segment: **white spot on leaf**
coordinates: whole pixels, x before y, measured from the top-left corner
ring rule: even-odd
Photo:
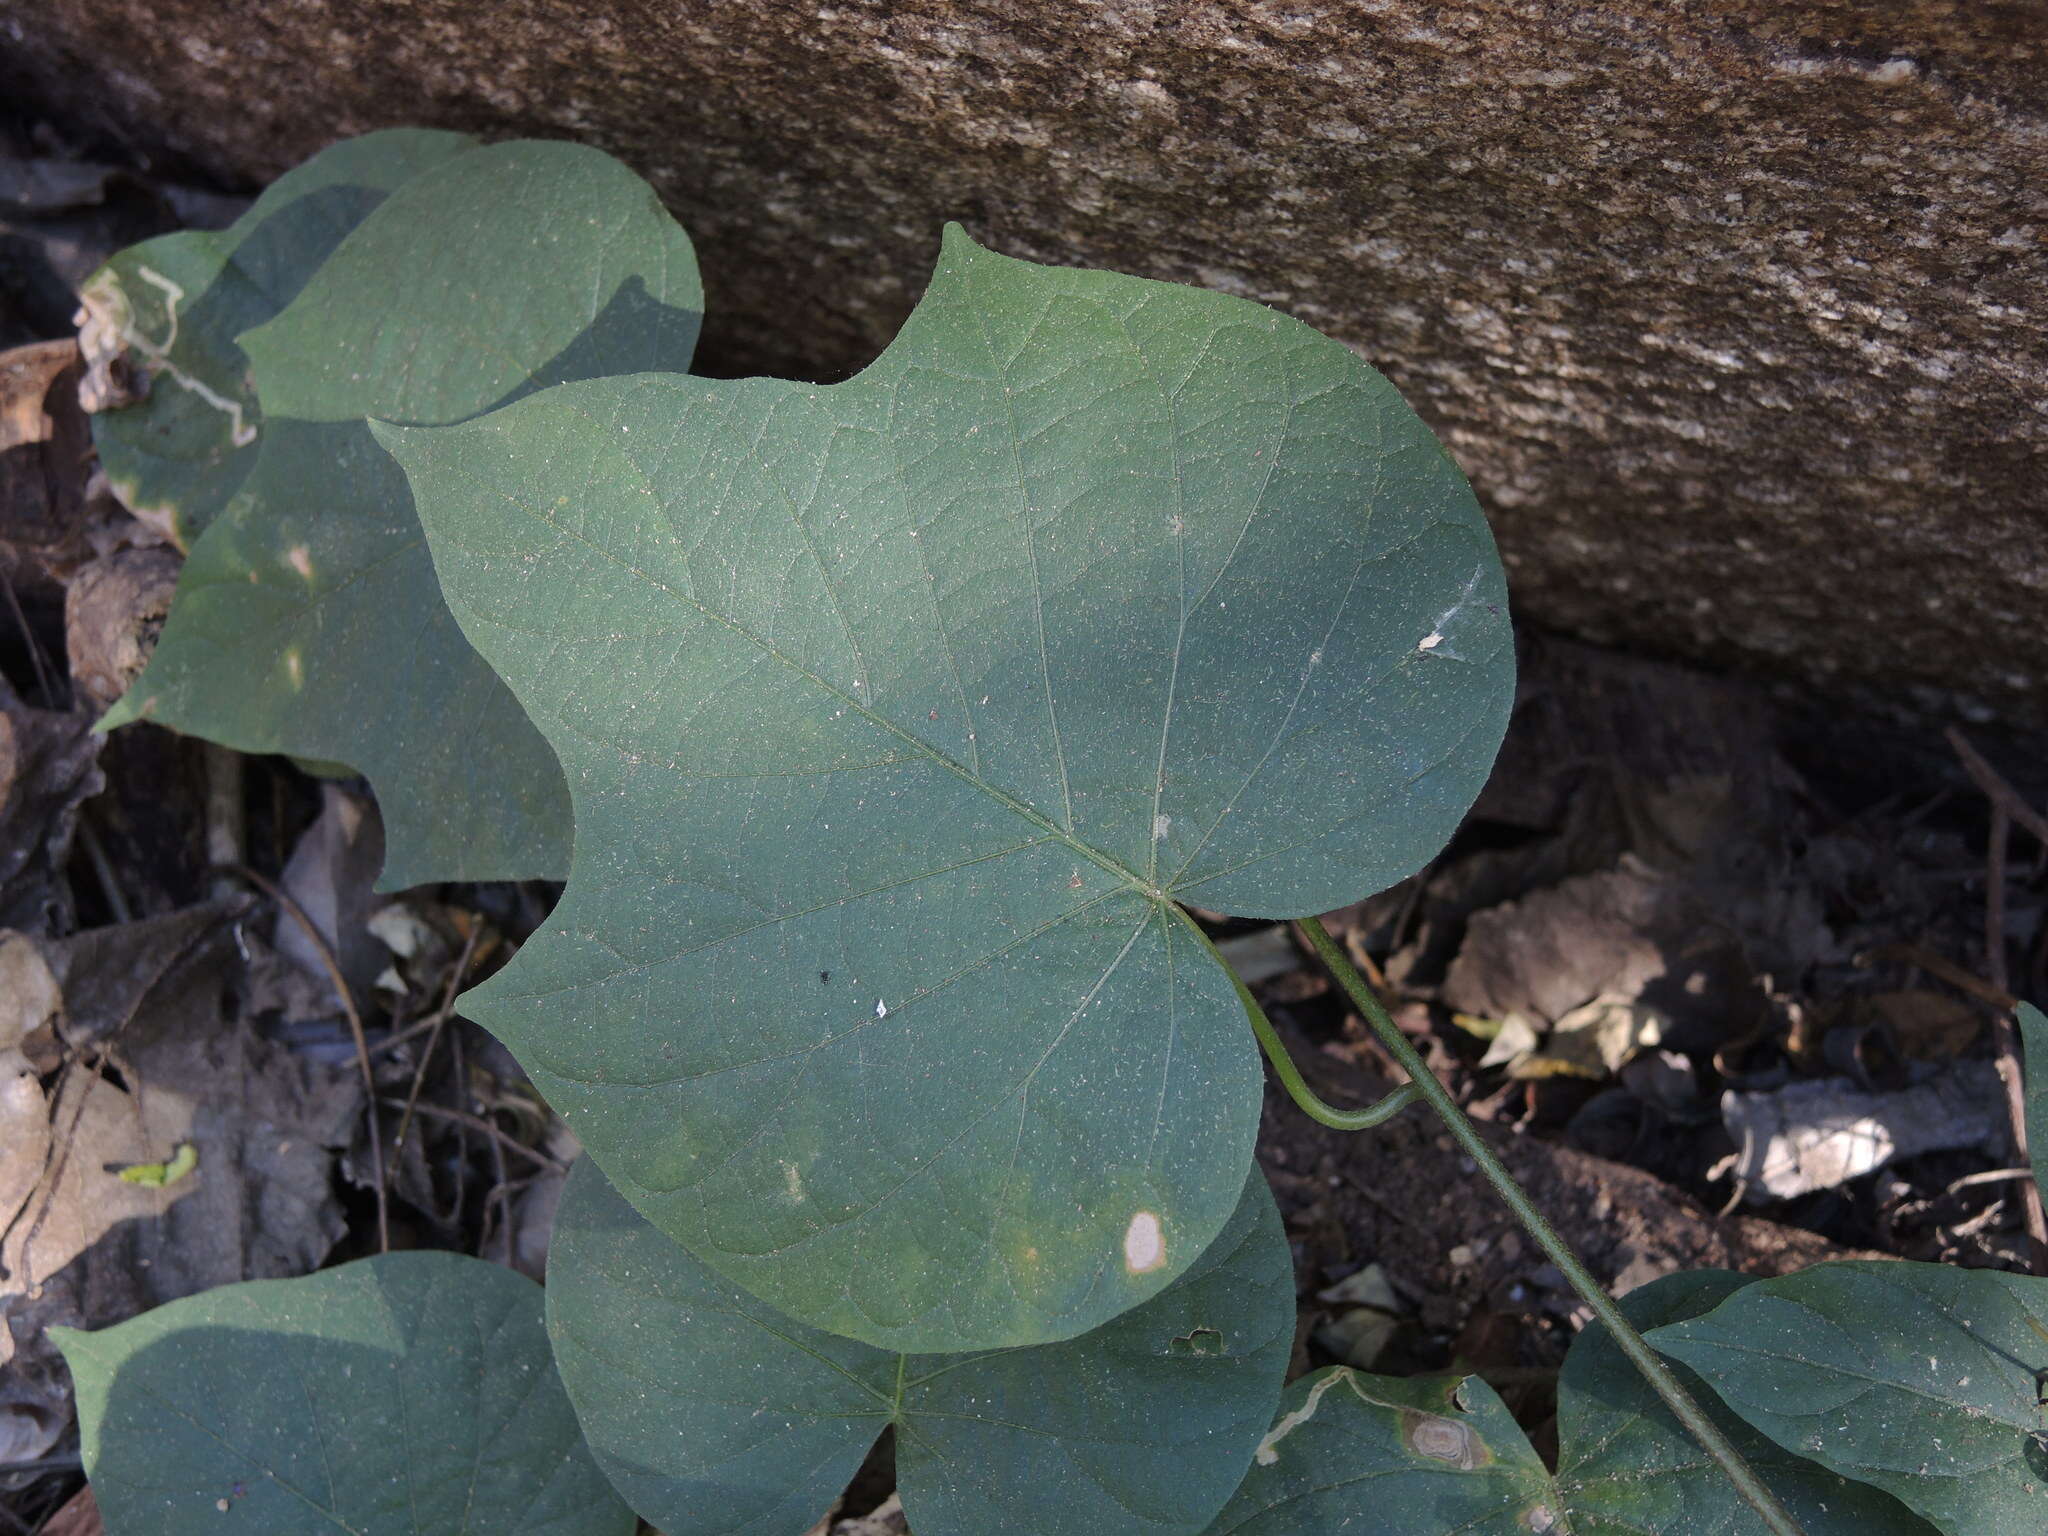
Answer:
[[[889,1011],[884,1000],[878,1000],[875,1006],[874,1015],[877,1020],[883,1020],[888,1017]]]
[[[1418,652],[1431,652],[1444,642],[1445,636],[1439,631],[1434,630],[1418,644]]]
[[[1167,838],[1170,827],[1170,817],[1164,814],[1155,816],[1152,829],[1152,837],[1154,842],[1161,842]]]
[[[1411,1447],[1422,1456],[1456,1465],[1468,1471],[1478,1464],[1475,1438],[1467,1426],[1451,1419],[1435,1415],[1419,1415],[1409,1429],[1408,1436]]]
[[[1162,1225],[1158,1214],[1142,1209],[1131,1218],[1123,1240],[1124,1259],[1128,1271],[1134,1275],[1149,1273],[1163,1266],[1166,1256]]]

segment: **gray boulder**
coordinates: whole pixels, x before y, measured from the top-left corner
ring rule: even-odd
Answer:
[[[858,367],[886,342],[922,285],[948,217],[1008,253],[1202,284],[1274,304],[1348,341],[1390,375],[1449,444],[1495,516],[1524,617],[1586,637],[1921,706],[2048,721],[2048,7],[2034,0],[1748,0],[1684,9],[1654,0],[833,0],[525,0],[281,6],[274,0],[0,0],[5,83],[61,123],[105,127],[233,182],[266,178],[339,136],[403,122],[577,138],[614,151],[651,178],[698,238],[710,287],[709,364],[828,378]]]

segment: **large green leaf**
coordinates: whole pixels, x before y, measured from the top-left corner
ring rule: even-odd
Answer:
[[[1700,1444],[1687,1432],[1602,1326],[1594,1324],[1575,1341],[1561,1373],[1558,1398],[1560,1456],[1556,1481],[1575,1536],[1717,1536],[1764,1531],[1763,1523]],[[1932,1529],[1884,1492],[1843,1477],[1772,1442],[1728,1410],[1690,1370],[1675,1365],[1675,1373],[1811,1536],[1931,1536]],[[1726,1270],[1681,1271],[1632,1292],[1618,1304],[1638,1331],[1668,1326],[1704,1314],[1755,1280]]]
[[[828,388],[765,380],[621,379],[557,390],[450,431],[385,431],[412,480],[450,606],[562,755],[577,807],[570,888],[549,925],[467,1006],[511,1047],[629,1200],[701,1259],[793,1317],[883,1347],[936,1353],[1069,1338],[1157,1293],[1221,1231],[1242,1189],[1259,1111],[1258,1057],[1231,979],[1179,901],[1261,916],[1321,911],[1392,883],[1437,851],[1485,777],[1509,707],[1512,659],[1501,571],[1485,523],[1457,470],[1388,384],[1337,343],[1247,301],[1127,277],[1044,268],[981,251],[955,229],[931,288],[887,354],[854,380]]]
[[[1393,1536],[1452,1531],[1516,1536],[1569,1530],[1575,1536],[1743,1536],[1764,1531],[1763,1522],[1597,1323],[1574,1341],[1558,1386],[1559,1467],[1554,1480],[1492,1389],[1477,1377],[1386,1379],[1338,1367],[1294,1385],[1247,1478],[1208,1536],[1322,1536],[1328,1532]],[[1696,1379],[1680,1372],[1704,1406],[1812,1536],[1926,1536],[1930,1529],[1890,1498],[1776,1447],[1714,1401]],[[1750,1281],[1725,1271],[1678,1273],[1631,1293],[1619,1305],[1638,1329],[1696,1316]]]
[[[1295,1324],[1291,1260],[1274,1203],[1256,1172],[1224,1234],[1169,1289],[1100,1329],[1071,1341],[992,1353],[907,1357],[791,1322],[698,1263],[621,1200],[586,1157],[571,1175],[552,1240],[547,1300],[557,1362],[599,1463],[641,1515],[671,1536],[800,1536],[823,1514],[884,1428],[895,1426],[897,1479],[912,1528],[948,1536],[1082,1536],[1112,1531],[1199,1532],[1239,1481],[1277,1403]]]
[[[242,338],[266,417],[257,460],[231,506],[193,547],[156,655],[104,726],[143,717],[232,746],[348,765],[370,777],[387,819],[386,887],[440,879],[560,876],[567,868],[571,810],[556,758],[505,688],[464,640],[442,602],[404,478],[371,437],[367,419],[450,423],[559,380],[688,366],[702,300],[689,242],[638,177],[599,152],[564,144],[513,143],[460,155],[405,183],[343,241],[280,316]]]
[[[1241,1487],[1209,1530],[1209,1536],[1319,1536],[1340,1531],[1349,1536],[1404,1536],[1456,1532],[1463,1536],[1525,1536],[1567,1530],[1547,1470],[1494,1390],[1476,1376],[1393,1378],[1333,1366],[1294,1382]]]
[[[234,338],[279,314],[346,235],[403,182],[477,145],[469,136],[403,128],[370,134],[334,145],[274,182],[229,230],[174,233],[121,251],[91,276],[81,295],[90,319],[152,384],[145,400],[93,416],[94,437],[102,465],[124,503],[183,545],[189,545],[227,504],[255,461],[262,416],[244,354]]]
[[[1704,1376],[1727,1405],[1783,1447],[1888,1492],[1953,1536],[2036,1536],[2048,1527],[2048,1414],[2042,1403],[2043,1370],[2048,1370],[2048,1279],[1905,1262],[1861,1261],[1826,1264],[1742,1288],[1703,1317],[1657,1329],[1649,1341]]]
[[[454,1536],[630,1536],[636,1523],[596,1467],[550,1359],[539,1287],[509,1270],[452,1254],[417,1252],[368,1259],[298,1280],[245,1282],[177,1301],[94,1334],[53,1329],[76,1381],[85,1465],[109,1536],[218,1536],[225,1531],[261,1532],[265,1536]]]
[[[2021,1003],[2017,1010],[2017,1021],[2024,1052],[2024,1121],[2031,1164],[2044,1204],[2048,1204],[2048,1017],[2031,1004]]]

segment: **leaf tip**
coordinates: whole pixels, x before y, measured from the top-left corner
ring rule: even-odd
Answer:
[[[966,258],[985,253],[986,248],[978,244],[958,220],[948,220],[943,227],[941,243],[941,259],[953,259]]]
[[[375,418],[368,418],[366,423],[374,440],[395,458],[403,458],[399,450],[410,434],[410,429],[396,423]]]

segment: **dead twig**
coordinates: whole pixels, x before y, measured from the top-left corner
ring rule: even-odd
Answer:
[[[380,1252],[390,1252],[386,1164],[377,1110],[379,1103],[363,1022],[331,947],[299,903],[269,879],[243,864],[229,866],[233,873],[251,883],[289,915],[314,948],[340,1000],[349,1024],[368,1101],[367,1116],[376,1198]]]
[[[1966,1188],[2018,1179],[2031,1179],[2033,1175],[2032,1167],[2015,1167],[1979,1172],[1961,1177],[1947,1185],[1946,1192],[1952,1195]]]
[[[1885,962],[1895,962],[1913,967],[1944,980],[1997,1009],[2008,1012],[2017,1007],[2018,999],[2008,991],[1994,986],[1938,954],[1919,945],[1901,943],[1882,946],[1856,955],[1856,964],[1861,966]]]
[[[42,645],[29,622],[10,579],[4,572],[0,572],[0,592],[4,592],[7,605],[25,644],[45,708],[53,708],[58,704],[49,668],[45,660]]]
[[[552,1171],[567,1173],[567,1165],[549,1154],[519,1141],[480,1116],[429,1102],[418,1103],[415,1108],[417,1114],[430,1118],[443,1120],[482,1133],[499,1146],[516,1152],[527,1159]],[[381,1098],[376,1101],[387,1107],[402,1108],[404,1101],[393,1098]]]
[[[77,835],[114,922],[124,925],[132,921],[132,911],[122,891],[109,855],[88,808],[82,808],[76,823]]]
[[[2005,933],[2006,854],[2012,825],[2017,821],[2048,848],[2048,818],[2040,815],[1984,760],[1954,726],[1945,734],[1965,770],[1992,805],[1986,857],[1985,942],[1991,983],[1998,992],[2010,996]],[[2012,1011],[2014,1003],[2000,1009],[1993,1024],[1999,1074],[2004,1087],[2011,1131],[2019,1162],[2028,1162],[2025,1091],[2020,1042]],[[2031,1267],[2036,1274],[2048,1274],[2048,1223],[2038,1185],[2030,1180],[2022,1186],[2021,1205],[2030,1242]],[[2035,1072],[2048,1071],[2048,1064],[2036,1062]]]
[[[401,1158],[427,1071],[437,1049],[442,1032],[452,1015],[457,992],[472,960],[482,928],[480,923],[471,930],[459,958],[448,976],[440,1002],[431,1018],[429,1039],[417,1063],[393,1145],[393,1164]]]
[[[2004,777],[1983,758],[1955,727],[1950,727],[1945,734],[1969,777],[1995,806],[2002,806],[2011,820],[2028,830],[2044,847],[2048,847],[2048,817],[2030,806]]]

